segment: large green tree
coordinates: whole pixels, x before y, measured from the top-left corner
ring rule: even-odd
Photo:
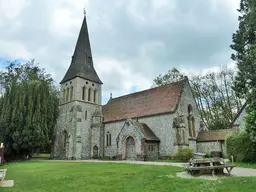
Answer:
[[[58,91],[52,78],[51,75],[47,74],[44,69],[41,69],[33,60],[23,64],[18,64],[14,62],[9,65],[6,70],[1,72],[0,77],[1,94],[0,103],[1,110],[0,111],[0,140],[4,141],[6,155],[9,159],[16,158],[21,158],[26,156],[30,156],[35,149],[49,150],[52,143],[53,132],[58,114]]]
[[[230,56],[236,63],[238,68],[238,72],[235,80],[235,84],[234,89],[240,98],[245,98],[247,102],[248,108],[247,106],[246,125],[246,129],[250,134],[251,138],[256,142],[256,81],[256,0],[240,0],[240,9],[238,9],[240,15],[238,18],[239,26],[232,38],[233,40],[231,47],[235,52]]]

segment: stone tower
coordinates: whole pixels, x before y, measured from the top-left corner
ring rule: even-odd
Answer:
[[[102,126],[102,110],[101,106],[102,92],[102,83],[94,68],[93,60],[90,43],[86,17],[85,15],[83,21],[80,31],[72,59],[69,67],[64,77],[60,83],[61,87],[60,92],[59,116],[57,122],[55,133],[54,149],[54,153],[53,155],[55,159],[85,159],[96,158],[101,155],[103,147],[101,142],[100,142],[103,129]]]

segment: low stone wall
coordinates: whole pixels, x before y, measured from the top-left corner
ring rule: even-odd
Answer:
[[[200,152],[206,153],[209,154],[212,152],[210,151],[221,151],[224,157],[226,157],[226,147],[224,141],[209,141],[207,142],[197,142],[197,151]]]

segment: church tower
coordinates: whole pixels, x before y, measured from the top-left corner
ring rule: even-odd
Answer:
[[[88,159],[99,156],[103,147],[101,145],[100,140],[102,129],[102,110],[101,106],[102,94],[102,83],[94,68],[87,23],[85,14],[76,45],[71,61],[71,63],[64,77],[60,83],[61,86],[60,93],[59,116],[57,122],[55,133],[54,150],[53,155],[55,159]]]

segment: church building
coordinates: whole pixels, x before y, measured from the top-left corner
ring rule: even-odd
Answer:
[[[61,87],[61,94],[59,108],[59,115],[56,126],[55,135],[53,157],[55,159],[94,159],[106,157],[117,159],[150,160],[165,156],[174,156],[178,149],[190,147],[196,151],[196,139],[199,131],[203,129],[203,125],[187,76],[182,80],[162,86],[149,89],[115,98],[110,98],[106,105],[102,105],[102,88],[103,84],[94,67],[93,58],[90,43],[86,17],[85,15],[80,31],[70,66],[60,83]]]

